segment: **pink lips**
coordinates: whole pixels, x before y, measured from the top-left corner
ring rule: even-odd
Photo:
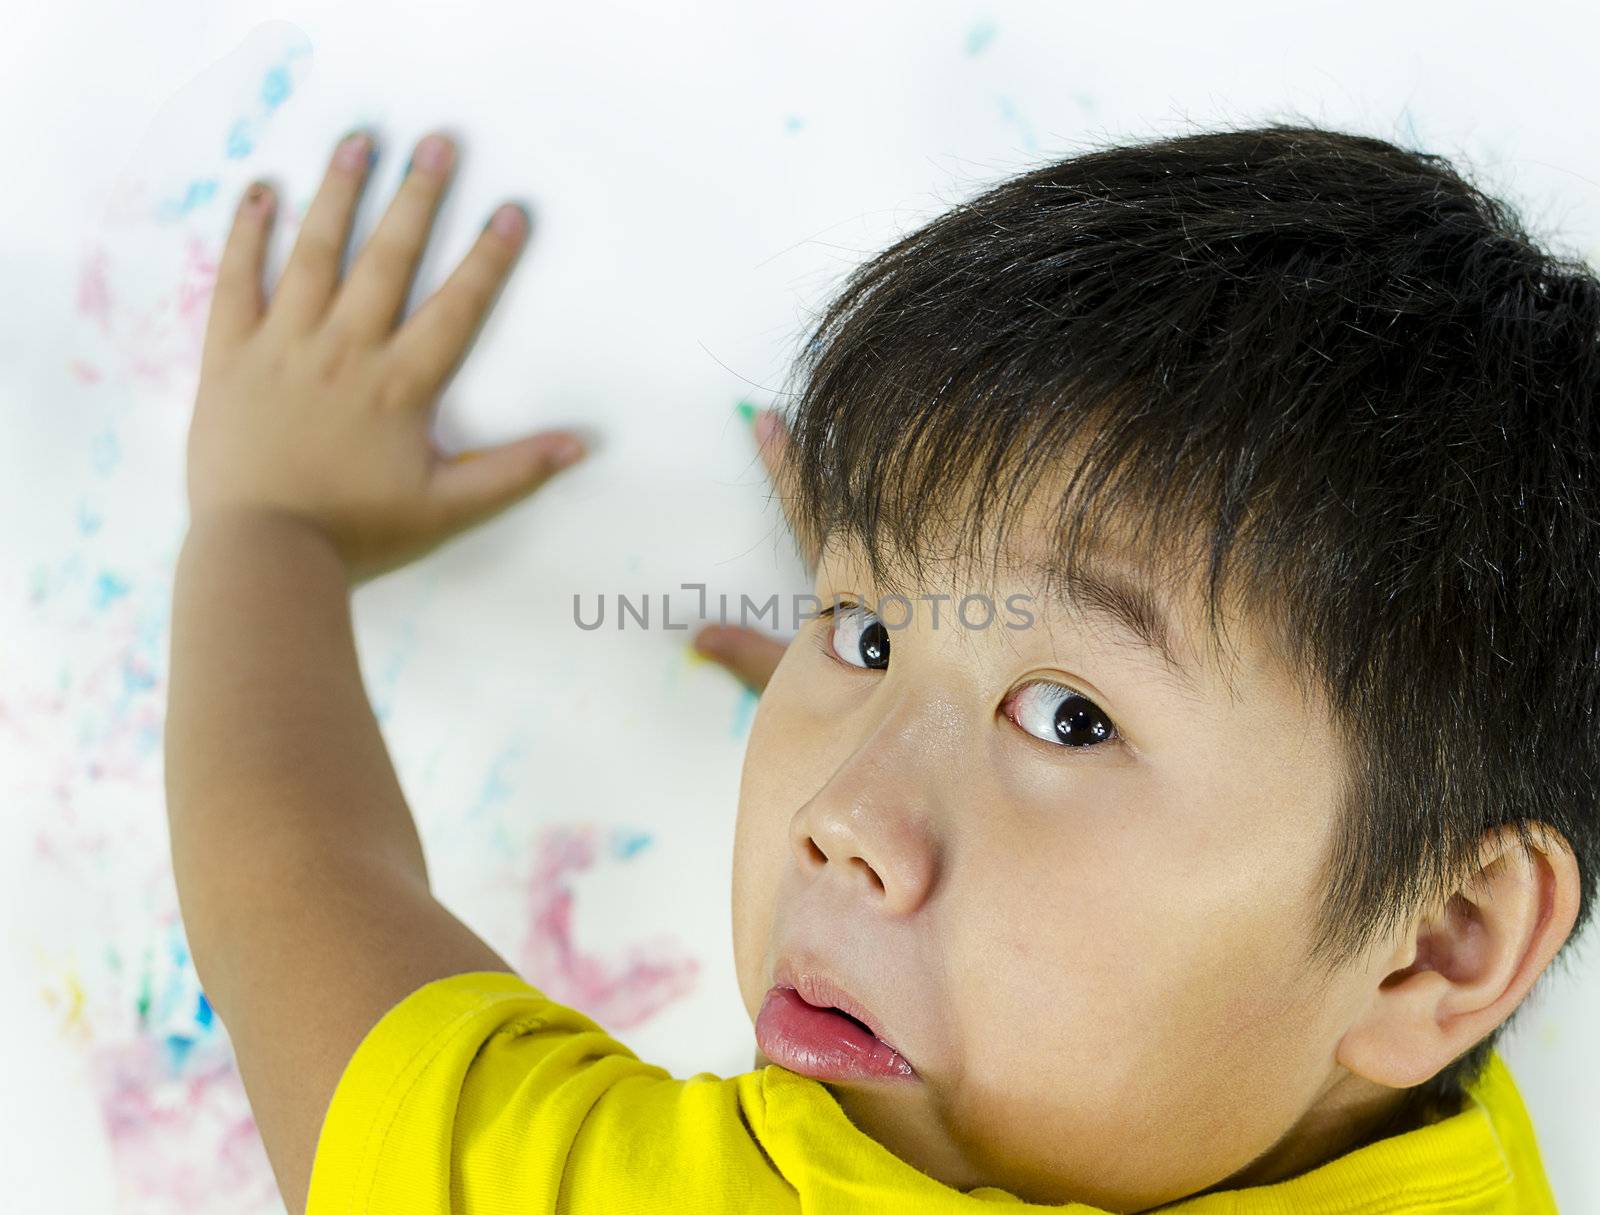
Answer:
[[[754,1027],[759,1048],[769,1060],[794,1072],[821,1080],[831,1081],[905,1079],[915,1076],[912,1067],[899,1053],[856,1020],[836,1008],[809,1004],[794,987],[778,984],[768,991]]]

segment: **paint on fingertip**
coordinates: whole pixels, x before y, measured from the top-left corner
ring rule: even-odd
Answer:
[[[455,454],[452,458],[452,462],[459,464],[479,457],[484,454],[483,449],[467,449]]]

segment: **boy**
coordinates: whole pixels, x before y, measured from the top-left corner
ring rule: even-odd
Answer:
[[[266,209],[246,197],[221,262],[188,449],[191,522],[176,576],[166,763],[174,859],[195,964],[229,1032],[281,1189],[292,1211],[962,1211],[1009,1199],[1075,1212],[1553,1212],[1528,1114],[1493,1042],[1589,910],[1600,836],[1595,810],[1600,466],[1596,459],[1600,282],[1534,247],[1507,212],[1436,159],[1355,135],[1280,125],[1102,149],[1016,177],[930,223],[857,271],[817,327],[789,433],[773,420],[764,447],[826,609],[775,660],[743,629],[706,630],[700,643],[764,691],[748,744],[735,837],[735,961],[763,1067],[739,1077],[674,1080],[530,985],[431,897],[419,842],[365,698],[350,632],[349,591],[522,497],[579,452],[573,434],[541,433],[462,462],[431,447],[427,414],[513,260],[524,225],[504,207],[439,293],[393,328],[451,163],[449,142],[432,136],[343,283],[336,273],[368,155],[364,136],[347,140],[318,193],[269,307],[259,292]]]

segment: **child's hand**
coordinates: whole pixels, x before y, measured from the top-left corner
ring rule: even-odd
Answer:
[[[191,523],[238,510],[286,513],[313,525],[329,538],[356,583],[398,567],[518,500],[583,453],[577,435],[551,430],[454,460],[435,448],[429,431],[432,406],[481,324],[523,241],[525,222],[518,207],[503,205],[449,280],[394,331],[454,159],[453,148],[442,134],[424,139],[389,209],[341,283],[338,272],[369,161],[370,136],[354,135],[342,142],[305,219],[270,305],[263,300],[261,281],[272,204],[269,192],[253,187],[240,205],[222,256],[208,323],[187,453],[187,483]]]
[[[702,628],[694,635],[693,644],[698,652],[722,665],[756,693],[763,691],[787,648],[787,644],[752,628],[714,624]],[[780,416],[774,411],[765,411],[757,416],[755,427],[761,456],[778,491],[781,506],[788,519],[792,497],[783,463],[788,438]],[[808,574],[816,572],[817,556],[816,552],[804,551],[802,558]]]

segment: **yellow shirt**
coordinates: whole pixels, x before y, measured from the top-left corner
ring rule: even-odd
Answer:
[[[894,1212],[941,1215],[992,1210],[993,1202],[1062,1215],[1107,1215],[1089,1205],[1037,1206],[988,1186],[963,1193],[927,1177],[856,1128],[822,1084],[775,1066],[725,1079],[705,1073],[682,1081],[642,1061],[585,1016],[553,1002],[512,973],[477,972],[432,981],[399,1002],[367,1033],[342,1075],[321,1128],[306,1215],[509,1215],[659,1212]],[[1391,1212],[1553,1215],[1556,1211],[1527,1113],[1504,1062],[1496,1055],[1461,1113],[1363,1147],[1281,1183],[1207,1194],[1163,1207],[1163,1215],[1372,1215]]]

